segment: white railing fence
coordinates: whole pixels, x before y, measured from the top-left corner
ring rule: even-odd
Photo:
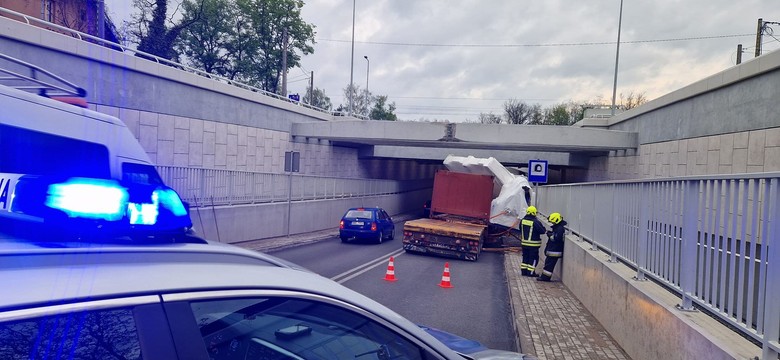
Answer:
[[[222,205],[232,205],[290,201],[348,198],[393,194],[422,189],[432,186],[430,180],[414,180],[404,181],[373,179],[359,179],[290,174],[283,174],[167,166],[158,166],[157,170],[165,183],[177,191],[184,200],[194,207]]]
[[[648,277],[675,291],[681,298],[681,310],[702,309],[718,317],[747,336],[763,344],[764,359],[777,358],[780,353],[780,272],[779,186],[780,172],[726,176],[695,177],[545,186],[538,189],[537,200],[541,211],[562,213],[573,233],[609,255],[611,261],[621,261],[637,269],[637,280],[644,280]]]

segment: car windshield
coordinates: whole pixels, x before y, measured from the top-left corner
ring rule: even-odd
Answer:
[[[348,218],[357,218],[372,219],[373,217],[372,212],[368,210],[349,210],[345,216],[343,217]]]

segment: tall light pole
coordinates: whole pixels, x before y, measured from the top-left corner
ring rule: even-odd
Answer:
[[[369,56],[364,56],[367,62],[366,79],[366,115],[368,118],[370,113],[369,106],[369,79],[370,61],[368,57]]]
[[[352,26],[352,32],[351,53],[351,57],[350,61],[351,65],[350,76],[349,101],[349,116],[352,116],[353,110],[353,94],[354,86],[353,81],[354,65],[354,61],[355,27],[355,18],[356,0],[353,0]]]
[[[613,116],[615,115],[616,97],[616,93],[618,70],[619,54],[620,42],[620,38],[622,22],[622,18],[623,0],[620,0],[620,7],[619,20],[617,42],[616,53],[615,70],[614,74],[613,91],[612,98],[611,115]]]

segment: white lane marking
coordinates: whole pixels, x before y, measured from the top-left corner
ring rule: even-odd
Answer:
[[[330,279],[343,284],[343,283],[372,269],[385,263],[389,258],[391,256],[397,257],[403,254],[404,252],[403,248],[401,248],[392,252],[375,259],[367,262],[347,271],[337,275]]]

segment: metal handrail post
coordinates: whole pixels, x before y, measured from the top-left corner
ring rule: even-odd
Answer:
[[[648,230],[647,228],[649,220],[649,197],[649,186],[645,183],[640,184],[641,194],[640,196],[641,200],[639,208],[639,223],[637,224],[638,232],[637,267],[637,274],[635,279],[639,281],[646,281],[645,274],[647,268],[648,240]]]
[[[610,196],[612,196],[612,201],[611,216],[612,220],[611,232],[609,233],[610,241],[609,249],[610,257],[608,262],[615,263],[617,262],[616,245],[616,241],[619,224],[617,214],[614,210],[618,205],[618,196],[615,196],[617,188],[617,184],[612,184],[611,189]]]
[[[682,245],[680,268],[680,285],[682,292],[682,304],[678,306],[683,310],[690,311],[694,310],[692,300],[696,287],[696,279],[698,230],[699,189],[700,185],[698,180],[685,181],[683,212]]]
[[[591,241],[591,248],[590,250],[594,251],[598,251],[598,246],[596,238],[597,218],[591,210],[590,216],[592,217],[591,221],[592,225],[590,237]],[[597,200],[596,191],[597,193],[597,185],[590,186],[592,196],[590,204],[595,205]]]
[[[761,262],[766,265],[766,280],[765,278],[766,290],[765,295],[766,303],[770,303],[770,299],[780,299],[780,230],[778,222],[780,219],[780,195],[778,195],[778,179],[772,179],[770,186],[771,198],[767,201],[770,201],[770,216],[768,234],[766,238],[769,244],[765,247],[766,251],[765,260]],[[780,306],[766,306],[764,310],[764,316],[763,320],[764,328],[762,352],[762,359],[772,359],[777,358],[780,353]]]

